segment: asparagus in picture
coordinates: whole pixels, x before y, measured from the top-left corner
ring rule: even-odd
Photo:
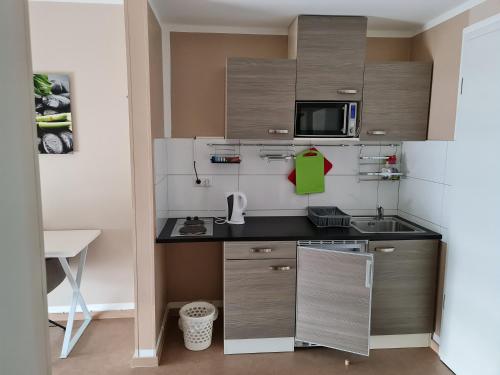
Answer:
[[[71,121],[64,121],[60,122],[37,122],[38,127],[42,129],[54,129],[71,127],[72,123]]]
[[[39,122],[51,122],[68,121],[72,121],[71,117],[71,113],[59,113],[61,114],[45,115],[36,116],[36,121]]]

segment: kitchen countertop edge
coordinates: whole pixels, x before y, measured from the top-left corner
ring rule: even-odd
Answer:
[[[400,240],[441,239],[442,235],[396,215],[401,220],[408,222],[425,231],[417,233],[362,233],[353,228],[318,228],[311,223],[306,216],[248,216],[244,225],[214,224],[214,236],[186,237],[174,237],[170,236],[177,218],[169,218],[156,239],[156,243],[181,243],[204,242],[245,241],[289,241],[312,240],[362,240],[381,241]]]

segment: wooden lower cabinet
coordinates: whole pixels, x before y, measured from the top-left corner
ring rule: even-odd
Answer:
[[[373,241],[369,243],[369,251],[374,254],[374,276],[372,296],[371,335],[399,335],[425,333],[431,333],[433,329],[435,310],[436,284],[438,261],[438,240],[408,240],[406,241]]]
[[[298,249],[294,241],[225,242],[224,247],[224,350],[226,354],[264,352],[293,351],[294,339],[365,355],[369,353],[369,336],[428,334],[432,332],[434,324],[439,240],[407,240],[403,241],[369,241],[369,253],[353,253],[316,248],[312,245],[300,245]]]
[[[224,331],[225,346],[228,340],[271,339],[288,338],[292,351],[295,328],[296,265],[296,242],[262,242],[250,242],[248,243],[225,243],[224,256]],[[272,249],[289,258],[254,258],[255,253],[251,249]],[[246,253],[250,259],[227,259],[236,255],[241,258]],[[273,256],[273,251],[262,254]]]

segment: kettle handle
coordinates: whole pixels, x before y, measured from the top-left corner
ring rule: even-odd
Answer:
[[[240,193],[239,196],[242,200],[242,204],[243,202],[241,209],[243,212],[246,209],[247,205],[248,201],[247,203],[247,198],[245,194]]]

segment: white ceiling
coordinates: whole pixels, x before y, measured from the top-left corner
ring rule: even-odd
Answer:
[[[299,14],[348,15],[364,15],[369,17],[368,29],[372,34],[376,33],[385,34],[398,33],[402,36],[412,35],[425,28],[431,27],[476,5],[485,0],[149,0],[161,22],[165,24],[180,25],[202,28],[252,28],[280,32],[284,32],[294,17]]]

